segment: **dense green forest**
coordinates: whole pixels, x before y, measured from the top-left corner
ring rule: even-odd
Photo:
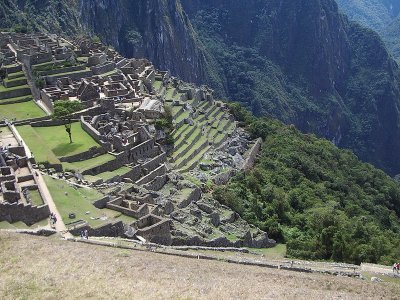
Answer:
[[[288,255],[298,258],[332,260],[352,263],[375,262],[388,264],[400,259],[400,186],[383,172],[368,164],[360,162],[351,151],[339,149],[326,140],[316,138],[313,134],[306,135],[301,133],[293,126],[287,126],[273,119],[253,117],[237,104],[231,104],[231,110],[254,137],[262,137],[264,141],[261,153],[254,169],[247,173],[239,173],[225,186],[214,189],[214,197],[237,211],[246,220],[265,230],[278,241],[287,243]]]

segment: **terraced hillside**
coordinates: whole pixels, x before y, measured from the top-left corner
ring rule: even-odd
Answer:
[[[17,120],[22,120],[38,118],[46,115],[44,111],[34,102],[30,87],[27,83],[27,79],[22,69],[22,65],[19,64],[5,65],[3,69],[5,73],[5,77],[3,81],[0,85],[0,119]]]
[[[200,97],[196,97],[188,91],[189,86],[180,86],[176,88],[170,83],[165,85],[160,81],[156,81],[153,85],[156,92],[164,97],[165,104],[171,108],[172,115],[175,125],[175,129],[173,133],[174,145],[171,157],[171,162],[174,168],[181,172],[187,172],[194,169],[202,160],[205,154],[211,150],[218,149],[234,133],[236,126],[234,119],[228,112],[223,102],[213,100],[210,94],[206,94],[204,98]]]

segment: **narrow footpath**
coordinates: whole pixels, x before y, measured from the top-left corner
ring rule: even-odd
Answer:
[[[44,179],[42,173],[38,171],[39,172],[35,172],[35,177],[38,184],[40,188],[43,193],[42,197],[44,198],[45,203],[47,203],[50,211],[52,213],[56,216],[57,220],[55,227],[56,231],[60,233],[65,238],[73,238],[72,234],[68,232],[68,230],[61,217],[60,213],[59,213],[52,197],[48,189]],[[21,142],[25,149],[27,157],[32,158],[32,153],[27,144],[23,140],[15,126],[11,125],[16,135],[16,138]],[[50,223],[49,226],[50,229]]]

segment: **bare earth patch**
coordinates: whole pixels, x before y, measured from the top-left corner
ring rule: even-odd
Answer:
[[[324,275],[300,273],[256,267],[236,265],[228,263],[189,259],[146,252],[124,250],[64,241],[54,238],[46,238],[0,232],[0,299],[151,299],[314,299],[398,299],[400,286],[392,283],[373,283],[361,280]]]

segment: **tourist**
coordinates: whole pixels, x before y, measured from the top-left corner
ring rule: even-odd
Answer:
[[[88,238],[88,231],[86,228],[84,231],[84,235],[87,240]]]
[[[394,273],[399,274],[400,264],[400,263],[394,263],[393,267],[393,271]]]

